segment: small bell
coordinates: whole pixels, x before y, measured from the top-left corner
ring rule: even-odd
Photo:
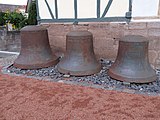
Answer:
[[[127,35],[119,41],[119,43],[118,54],[115,62],[110,68],[108,72],[109,76],[110,76],[115,79],[122,81],[133,83],[146,83],[154,81],[157,79],[156,74],[156,73],[152,67],[150,66],[148,56],[148,46],[149,42],[145,37],[138,35]]]
[[[52,66],[58,63],[59,60],[58,59],[52,52],[49,44],[48,33],[46,28],[41,26],[27,26],[23,28],[22,28],[20,32],[21,38],[21,49],[20,54],[16,60],[15,61],[13,65],[14,66],[18,68],[25,69],[35,69],[47,67]]]
[[[68,33],[66,37],[66,53],[64,57],[59,63],[58,66],[58,71],[65,74],[68,74],[76,76],[82,76],[94,74],[100,71],[101,70],[101,66],[99,62],[96,59],[93,48],[93,37],[92,33],[91,33],[87,31],[73,31],[69,33]]]

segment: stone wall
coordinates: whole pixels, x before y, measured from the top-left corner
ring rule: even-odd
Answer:
[[[7,31],[4,29],[0,29],[0,50],[5,51],[9,51],[16,52],[20,51],[20,31]]]
[[[157,68],[160,68],[160,22],[138,22],[134,21],[136,22],[124,23],[110,23],[106,22],[96,23],[98,22],[92,23],[80,23],[77,25],[73,25],[68,23],[62,24],[43,24],[43,25],[48,27],[49,37],[50,43],[52,48],[57,52],[62,53],[60,52],[65,52],[66,42],[66,34],[71,31],[74,30],[87,30],[93,33],[94,39],[93,38],[94,44],[94,50],[98,58],[103,57],[111,60],[115,60],[117,54],[118,44],[118,40],[125,35],[130,35],[128,34],[135,35],[142,35],[149,39],[149,59],[151,64]]]

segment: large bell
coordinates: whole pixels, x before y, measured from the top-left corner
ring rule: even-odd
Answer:
[[[118,54],[115,62],[111,67],[108,72],[109,76],[110,76],[115,79],[122,81],[134,83],[146,83],[154,81],[157,79],[156,74],[152,67],[150,66],[148,58],[148,44],[149,42],[145,37],[137,35],[127,35],[119,41],[119,43]]]
[[[27,26],[23,28],[22,28],[20,32],[21,38],[21,49],[20,54],[16,60],[15,61],[13,65],[18,68],[25,69],[34,69],[48,67],[54,65],[58,63],[58,59],[52,52],[49,44],[48,33],[46,28],[42,26]]]
[[[63,59],[59,62],[58,67],[59,72],[66,74],[68,74],[78,76],[90,75],[98,72],[101,70],[101,66],[97,60],[96,59],[93,48],[93,38],[92,33],[91,33],[87,31],[73,31],[69,33],[68,33],[66,37],[66,53]]]

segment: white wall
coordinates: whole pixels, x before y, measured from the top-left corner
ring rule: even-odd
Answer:
[[[57,4],[58,8],[58,17],[61,18],[74,18],[74,0],[57,0],[58,4],[57,2],[58,6]]]
[[[108,12],[105,17],[121,16],[123,16],[124,17],[126,12],[128,11],[129,7],[129,0],[113,0],[112,4]],[[101,0],[101,9],[102,7],[101,11],[104,11],[106,4],[107,3],[106,0]]]
[[[96,18],[97,16],[97,0],[77,0],[78,5],[77,3],[78,18]],[[61,18],[74,18],[74,0],[57,0],[58,8],[58,17]],[[125,14],[128,9],[128,0],[113,0],[112,4],[106,16],[104,17],[113,16],[125,16]],[[39,0],[38,3],[39,7],[39,11],[41,19],[51,19],[51,16],[49,12],[46,4],[44,0]],[[101,17],[107,4],[109,0],[101,0],[101,15],[100,15]],[[55,17],[55,9],[54,0],[47,0],[51,9],[52,9],[53,14]]]
[[[157,16],[158,14],[158,12],[159,0],[133,0],[132,15],[134,17],[139,17],[148,16],[146,17],[151,16]]]
[[[140,17],[147,16],[157,16],[158,14],[158,8],[159,0],[133,0],[132,15],[133,17],[142,16]],[[78,4],[78,18],[96,18],[97,16],[97,0],[77,0]],[[126,12],[128,11],[129,5],[129,0],[113,0],[112,4],[108,12],[105,17],[113,17],[122,16],[124,17]],[[57,0],[58,4],[58,18],[74,18],[74,0]],[[45,0],[38,0],[39,6],[39,11],[41,19],[51,19],[51,16],[45,2]],[[101,17],[107,4],[109,0],[101,0],[101,4],[100,15]],[[54,16],[55,16],[55,9],[54,0],[47,0],[49,4]]]
[[[78,18],[96,18],[97,14],[96,16],[97,6],[97,0],[77,0],[78,10],[77,9],[78,13]]]
[[[51,19],[51,16],[48,9],[46,4],[44,0],[39,0],[38,2],[39,10],[39,14],[41,19]],[[54,3],[53,5],[52,1],[54,0],[47,0],[51,7],[53,8]]]

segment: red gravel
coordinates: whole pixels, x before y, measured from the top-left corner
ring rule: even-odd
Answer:
[[[37,80],[20,77],[15,77],[7,75],[0,74],[0,120],[160,120],[160,97],[152,97],[140,95],[130,94],[114,91],[110,91],[90,88],[88,87],[83,87],[71,85],[67,85],[62,83],[56,83]]]

